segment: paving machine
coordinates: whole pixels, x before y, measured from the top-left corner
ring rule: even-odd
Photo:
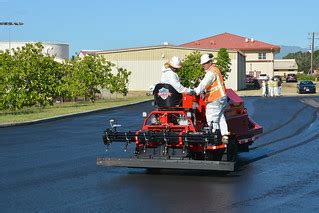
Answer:
[[[135,145],[135,154],[129,158],[119,158],[97,157],[97,165],[117,167],[147,168],[201,170],[211,170],[234,171],[237,160],[237,155],[239,151],[248,151],[249,147],[262,132],[262,127],[252,120],[248,115],[242,99],[232,89],[227,89],[227,95],[229,99],[229,105],[225,111],[225,115],[230,134],[228,143],[222,143],[220,131],[214,129],[207,125],[205,113],[206,104],[201,96],[193,96],[186,94],[179,94],[170,84],[157,84],[153,92],[155,109],[149,114],[144,113],[145,120],[141,129],[134,131],[121,132],[116,129],[120,126],[114,119],[110,121],[111,127],[105,130],[103,136],[103,141],[107,149],[113,143],[124,143],[124,151],[131,144]]]

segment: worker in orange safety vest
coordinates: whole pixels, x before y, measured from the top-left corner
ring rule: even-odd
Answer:
[[[198,87],[194,88],[194,92],[198,95],[205,92],[206,112],[206,119],[209,127],[211,124],[214,132],[217,129],[219,129],[221,133],[222,137],[222,142],[226,144],[228,141],[228,134],[229,136],[228,128],[224,114],[224,112],[228,104],[228,98],[226,94],[226,90],[223,78],[219,69],[213,65],[213,60],[212,62],[213,54],[204,54],[201,56],[200,63],[206,72],[204,77],[198,86]]]

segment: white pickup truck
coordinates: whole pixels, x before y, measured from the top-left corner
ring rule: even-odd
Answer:
[[[268,81],[269,79],[269,78],[267,74],[260,74],[258,78],[259,81],[265,81],[263,80]]]

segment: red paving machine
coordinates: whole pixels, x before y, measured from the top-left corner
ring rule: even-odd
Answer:
[[[239,151],[248,151],[249,147],[262,132],[262,127],[253,121],[248,115],[242,99],[232,89],[227,89],[227,95],[229,98],[229,105],[225,112],[225,116],[230,134],[229,139],[227,144],[222,144],[220,131],[214,131],[206,124],[205,107],[205,102],[201,96],[193,96],[178,93],[171,85],[165,84],[157,84],[153,92],[155,109],[147,115],[144,112],[145,119],[142,128],[137,131],[120,132],[116,130],[119,126],[114,119],[110,121],[111,127],[104,131],[103,140],[107,148],[114,142],[125,142],[124,149],[126,151],[128,144],[135,143],[135,155],[129,158],[117,158],[97,157],[97,165],[117,167],[148,168],[178,169],[197,170],[211,170],[234,171],[237,160],[237,155]]]

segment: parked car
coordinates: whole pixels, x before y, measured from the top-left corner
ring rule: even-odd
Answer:
[[[268,81],[269,79],[268,75],[266,74],[260,74],[258,78],[259,81],[264,81],[262,80]]]
[[[259,89],[260,87],[259,83],[256,77],[255,77],[251,75],[246,75],[246,87],[249,89]]]
[[[286,82],[298,82],[296,74],[288,74],[286,78]]]
[[[246,82],[247,84],[254,83],[255,83],[256,79],[257,80],[254,76],[250,75],[246,75]]]
[[[297,93],[301,94],[302,93],[316,93],[316,84],[309,80],[302,80],[304,81],[300,81],[297,85]]]
[[[275,75],[274,78],[274,80],[282,82],[282,80],[281,76],[277,75]]]

